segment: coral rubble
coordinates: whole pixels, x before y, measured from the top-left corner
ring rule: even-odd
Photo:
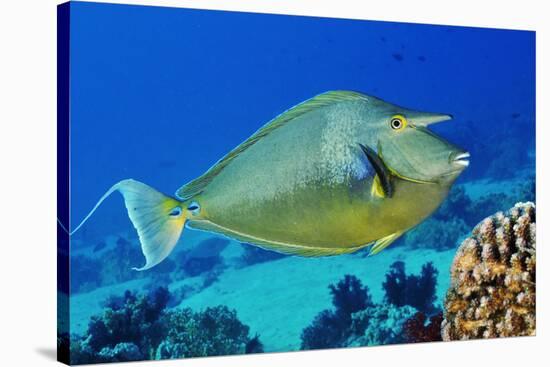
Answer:
[[[443,341],[512,336],[535,335],[535,321],[536,220],[534,203],[529,202],[517,204],[506,213],[500,212],[484,220],[475,227],[471,236],[464,240],[456,253],[451,270],[451,285],[446,295],[444,317],[441,330]]]

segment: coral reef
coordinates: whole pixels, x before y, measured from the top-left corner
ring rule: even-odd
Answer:
[[[71,288],[71,292],[84,292],[92,290],[102,285],[103,279],[102,273],[100,270],[102,265],[100,261],[87,256],[78,255],[80,256],[70,256],[70,262],[71,274],[70,278]]]
[[[251,354],[262,353],[264,352],[264,348],[263,344],[260,340],[258,335],[256,334],[253,338],[248,341],[245,346],[245,354]]]
[[[211,238],[203,241],[189,251],[181,251],[175,255],[175,259],[167,258],[159,264],[146,272],[136,272],[132,268],[143,264],[144,258],[139,245],[136,241],[130,241],[122,237],[118,237],[115,246],[108,247],[103,241],[96,245],[92,251],[93,256],[83,255],[71,256],[71,280],[72,292],[87,292],[100,287],[137,279],[148,278],[152,284],[166,286],[179,279],[187,277],[204,275],[202,290],[215,282],[223,271],[225,266],[219,253],[230,243],[227,239]]]
[[[310,325],[303,330],[301,336],[301,350],[307,350],[333,348],[342,347],[349,333],[349,326],[337,317],[333,311],[327,309],[318,314]]]
[[[347,275],[336,285],[328,285],[332,296],[332,303],[336,310],[324,310],[317,315],[310,326],[306,327],[302,332],[301,339],[302,340],[301,349],[318,349],[342,347],[351,333],[352,314],[362,310],[372,305],[368,287],[363,287],[361,281],[353,275]]]
[[[414,308],[409,306],[397,307],[393,305],[376,305],[357,312],[352,315],[351,335],[343,345],[350,346],[367,346],[391,344],[403,342],[402,334],[401,330],[404,322],[416,312]]]
[[[104,361],[114,362],[135,361],[143,359],[144,357],[138,347],[133,343],[119,343],[112,347],[106,347],[102,348],[99,352],[99,358]]]
[[[453,186],[447,198],[439,209],[428,219],[404,235],[403,244],[412,248],[430,248],[440,251],[445,251],[457,247],[461,240],[469,234],[471,228],[484,218],[498,211],[503,207],[510,207],[519,201],[535,201],[535,178],[531,177],[516,184],[510,189],[504,192],[491,193],[483,195],[475,200],[468,195],[463,185],[457,185]]]
[[[463,185],[453,185],[447,197],[438,210],[434,214],[432,218],[443,221],[448,221],[457,218],[468,218],[470,215],[470,209],[472,205],[472,200],[468,195]]]
[[[451,285],[446,295],[444,319],[442,323],[442,340],[457,340],[506,336],[535,335],[535,313],[536,227],[535,204],[528,202],[517,204],[506,213],[500,212],[484,220],[475,227],[471,236],[464,240],[456,253],[451,270]]]
[[[405,266],[403,262],[397,261],[391,265],[390,270],[386,275],[386,280],[383,285],[386,294],[384,304],[373,304],[368,287],[362,285],[361,281],[353,275],[347,275],[335,285],[329,285],[332,298],[333,310],[329,309],[324,310],[317,315],[311,324],[302,331],[301,340],[301,349],[316,349],[401,343],[410,340],[418,340],[430,338],[437,319],[432,317],[434,325],[427,325],[428,330],[424,330],[424,325],[413,325],[413,321],[418,321],[420,316],[413,320],[413,315],[420,314],[425,318],[425,313],[432,313],[436,311],[434,304],[437,278],[437,271],[431,263],[424,264],[420,275],[406,275]],[[404,331],[404,323],[408,320],[409,324],[408,329]]]
[[[121,297],[113,297],[108,301],[103,315],[93,317],[90,321],[86,338],[73,340],[71,344],[71,364],[79,364],[137,360],[148,358],[156,345],[160,342],[165,326],[161,320],[163,312],[169,299],[169,294],[166,288],[159,288],[149,295],[145,296],[140,296],[128,291]]]
[[[404,238],[404,244],[414,249],[421,248],[432,248],[439,251],[445,251],[449,249],[456,248],[458,240],[469,233],[470,228],[463,219],[458,217],[447,220],[439,220],[431,218],[427,220],[406,234]]]
[[[242,244],[243,248],[243,253],[239,260],[240,266],[243,267],[250,266],[256,264],[280,259],[288,256],[274,251],[266,250],[260,247],[248,244]]]
[[[351,315],[356,312],[364,309],[372,305],[372,302],[368,287],[363,287],[362,283],[357,277],[350,275],[345,275],[344,279],[337,283],[337,285],[329,285],[329,288],[332,295],[332,302],[336,310],[336,314],[339,318],[351,321]]]
[[[440,312],[430,317],[429,321],[426,325],[427,317],[423,312],[418,312],[403,323],[401,334],[404,342],[409,343],[441,341],[441,325],[443,318],[443,314]]]
[[[397,261],[391,265],[390,270],[386,275],[386,278],[382,286],[385,291],[385,301],[399,307],[407,305],[411,306],[422,312],[431,313],[436,309],[434,305],[438,272],[431,262],[424,264],[420,275],[406,275],[405,270],[405,262]]]
[[[103,314],[92,317],[85,337],[74,336],[70,344],[71,364],[80,364],[130,361],[160,358],[175,358],[243,353],[258,353],[264,350],[257,334],[253,339],[248,336],[249,328],[238,320],[235,311],[223,306],[213,307],[197,313],[188,308],[184,309],[170,310],[166,308],[171,296],[167,289],[161,287],[147,295],[138,295],[128,291],[121,297],[112,297],[106,302]]]
[[[156,353],[156,359],[210,356],[223,355],[244,354],[250,339],[248,335],[249,328],[239,321],[234,310],[230,310],[225,306],[217,306],[194,314],[190,309],[186,309],[168,312],[165,317],[165,322],[169,327],[166,337],[159,346]],[[255,345],[261,344],[257,339]]]

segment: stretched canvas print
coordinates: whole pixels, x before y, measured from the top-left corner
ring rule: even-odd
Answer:
[[[535,32],[142,6],[71,2],[58,7],[58,360],[71,364],[168,359],[535,335],[535,310]]]

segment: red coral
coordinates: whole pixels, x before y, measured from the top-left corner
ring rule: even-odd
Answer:
[[[418,312],[413,316],[404,322],[402,330],[402,334],[405,339],[405,341],[411,343],[440,341],[442,340],[440,330],[443,317],[442,313],[438,313],[430,318],[430,322],[426,325],[426,315],[422,312]]]

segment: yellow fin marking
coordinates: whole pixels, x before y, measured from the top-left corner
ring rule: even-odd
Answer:
[[[370,250],[369,255],[370,256],[376,255],[390,245],[396,240],[404,233],[402,232],[395,232],[374,242]]]
[[[373,181],[371,188],[371,195],[376,197],[385,198],[386,196],[383,188],[380,181],[378,174],[376,174]]]

